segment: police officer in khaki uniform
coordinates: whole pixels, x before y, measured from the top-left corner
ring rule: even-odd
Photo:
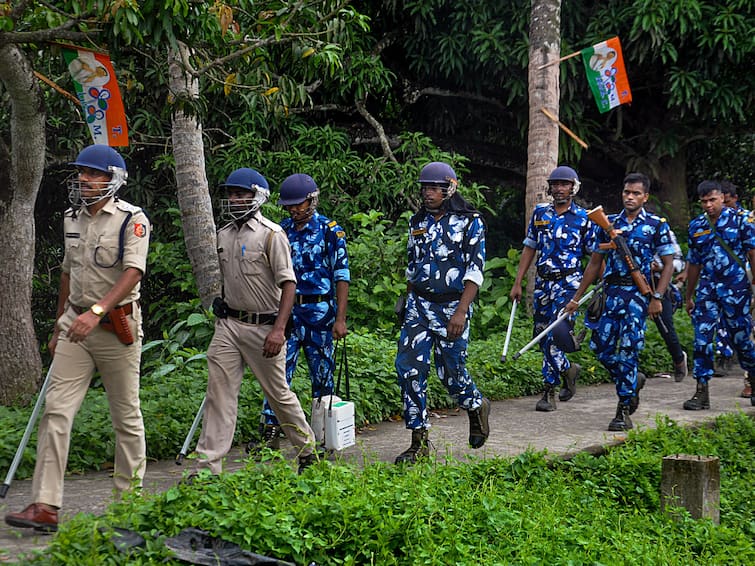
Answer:
[[[269,198],[268,182],[254,169],[242,168],[232,172],[222,186],[226,189],[228,198],[221,202],[222,216],[232,221],[218,231],[218,252],[223,283],[223,297],[214,299],[213,310],[216,316],[215,332],[207,353],[208,367],[208,382],[202,432],[196,450],[199,455],[198,466],[209,468],[215,475],[222,471],[222,460],[231,448],[236,425],[239,392],[245,364],[250,367],[281,424],[282,429],[293,445],[299,449],[299,472],[317,460],[314,452],[315,438],[296,395],[290,389],[285,378],[286,344],[285,328],[294,302],[296,283],[288,240],[280,226],[262,216],[258,208]]]
[[[108,146],[92,145],[81,151],[73,165],[78,168],[78,178],[69,180],[69,197],[72,207],[66,211],[64,219],[65,249],[60,286],[56,327],[49,345],[53,358],[43,414],[39,427],[36,464],[32,490],[33,503],[22,512],[7,514],[4,520],[12,526],[34,528],[39,531],[57,531],[57,511],[62,504],[64,479],[73,420],[86,394],[95,368],[100,372],[107,395],[116,438],[113,480],[117,492],[141,485],[146,463],[145,435],[139,396],[140,365],[142,336],[139,301],[140,281],[145,270],[149,243],[149,221],[141,209],[119,199],[115,193],[126,183],[127,174],[125,162],[118,152]]]

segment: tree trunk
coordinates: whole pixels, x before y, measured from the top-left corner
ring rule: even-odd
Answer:
[[[0,76],[10,101],[11,110],[10,127],[11,150],[0,141],[0,252],[2,268],[0,272],[0,404],[9,405],[22,400],[36,390],[41,374],[41,359],[35,334],[31,309],[31,295],[35,248],[34,204],[44,171],[45,147],[45,113],[40,89],[28,58],[16,45],[10,44],[0,47]]]
[[[527,218],[531,216],[537,203],[547,201],[547,177],[557,164],[559,132],[557,124],[545,116],[541,108],[548,110],[555,116],[559,117],[559,101],[560,95],[559,78],[560,64],[553,64],[543,69],[537,69],[543,64],[554,61],[560,57],[560,0],[532,0],[531,7],[529,63],[528,72],[529,116],[525,209]],[[529,304],[531,309],[531,299],[534,288],[534,262],[527,275],[527,295],[530,299]]]
[[[689,202],[687,193],[686,176],[687,163],[686,148],[682,147],[674,156],[661,158],[659,170],[659,190],[657,195],[662,207],[658,213],[667,217],[670,225],[674,230],[679,240],[686,239],[686,231],[690,218]]]
[[[214,297],[219,296],[221,291],[221,280],[217,254],[216,233],[211,200],[205,169],[205,161],[201,125],[196,117],[185,112],[182,107],[186,102],[198,98],[198,81],[186,69],[182,61],[188,61],[189,49],[183,44],[179,44],[179,51],[170,50],[169,59],[170,90],[177,103],[172,119],[172,139],[175,164],[178,203],[181,210],[185,243],[202,304],[209,309]]]

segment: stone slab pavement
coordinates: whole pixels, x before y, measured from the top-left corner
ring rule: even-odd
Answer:
[[[539,396],[524,397],[493,402],[490,419],[491,435],[483,449],[473,450],[467,445],[468,421],[464,411],[452,410],[436,411],[432,413],[430,438],[437,457],[462,460],[471,455],[478,458],[512,457],[528,450],[545,451],[554,456],[567,457],[581,451],[596,453],[625,440],[626,434],[608,432],[606,427],[615,414],[617,400],[613,384],[579,387],[574,398],[566,403],[559,403],[556,411],[549,413],[536,412],[534,408]],[[755,419],[755,409],[748,400],[739,397],[743,384],[743,372],[738,368],[727,376],[713,379],[711,386],[711,409],[697,412],[683,410],[682,403],[694,394],[695,383],[691,376],[679,383],[670,378],[650,378],[641,393],[641,404],[632,418],[636,428],[654,428],[657,415],[665,415],[681,425],[698,426],[724,413],[742,411]],[[359,431],[356,446],[348,448],[336,456],[356,465],[371,461],[392,462],[396,455],[409,446],[411,434],[405,429],[402,421],[377,423]],[[61,512],[62,521],[80,512],[100,514],[112,500],[111,480],[108,472],[94,472],[83,475],[66,477],[64,507]],[[43,535],[27,529],[14,529],[1,522],[0,527],[0,563],[12,563],[25,553],[44,549],[51,539],[51,535]],[[176,483],[186,471],[188,466],[177,466],[173,460],[148,463],[144,484],[146,491],[153,492],[164,490]],[[20,510],[30,503],[31,480],[13,481],[5,499],[0,499],[0,515]],[[238,447],[230,455],[227,468],[232,471],[242,466],[243,453]],[[295,466],[293,449],[284,441],[283,446]]]

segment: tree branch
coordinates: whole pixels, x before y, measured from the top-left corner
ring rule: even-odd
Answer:
[[[355,105],[357,110],[362,116],[373,128],[376,132],[380,142],[384,157],[395,163],[399,163],[396,158],[391,149],[382,124],[375,118],[371,115],[364,105],[363,101],[355,101]]]

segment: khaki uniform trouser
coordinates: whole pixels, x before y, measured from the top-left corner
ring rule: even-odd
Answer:
[[[249,366],[279,420],[283,431],[294,446],[298,448],[300,457],[312,454],[316,439],[297,397],[290,389],[286,381],[285,372],[286,349],[285,345],[277,356],[270,358],[263,357],[263,343],[272,326],[246,324],[232,318],[216,319],[215,332],[207,353],[208,369],[208,380],[202,432],[196,450],[200,457],[197,466],[208,467],[215,474],[222,472],[222,459],[231,449],[236,426],[239,393],[245,364]]]
[[[62,506],[64,475],[67,463],[73,421],[87,393],[95,368],[99,370],[109,403],[112,424],[115,431],[115,457],[113,479],[115,489],[120,492],[130,489],[132,485],[141,486],[146,464],[146,452],[145,433],[139,398],[141,343],[139,325],[132,316],[128,316],[135,342],[129,346],[122,344],[114,334],[97,326],[83,342],[73,343],[64,335],[76,315],[70,307],[58,322],[61,330],[51,368],[43,415],[39,425],[36,462],[32,489],[33,501],[58,507]]]

